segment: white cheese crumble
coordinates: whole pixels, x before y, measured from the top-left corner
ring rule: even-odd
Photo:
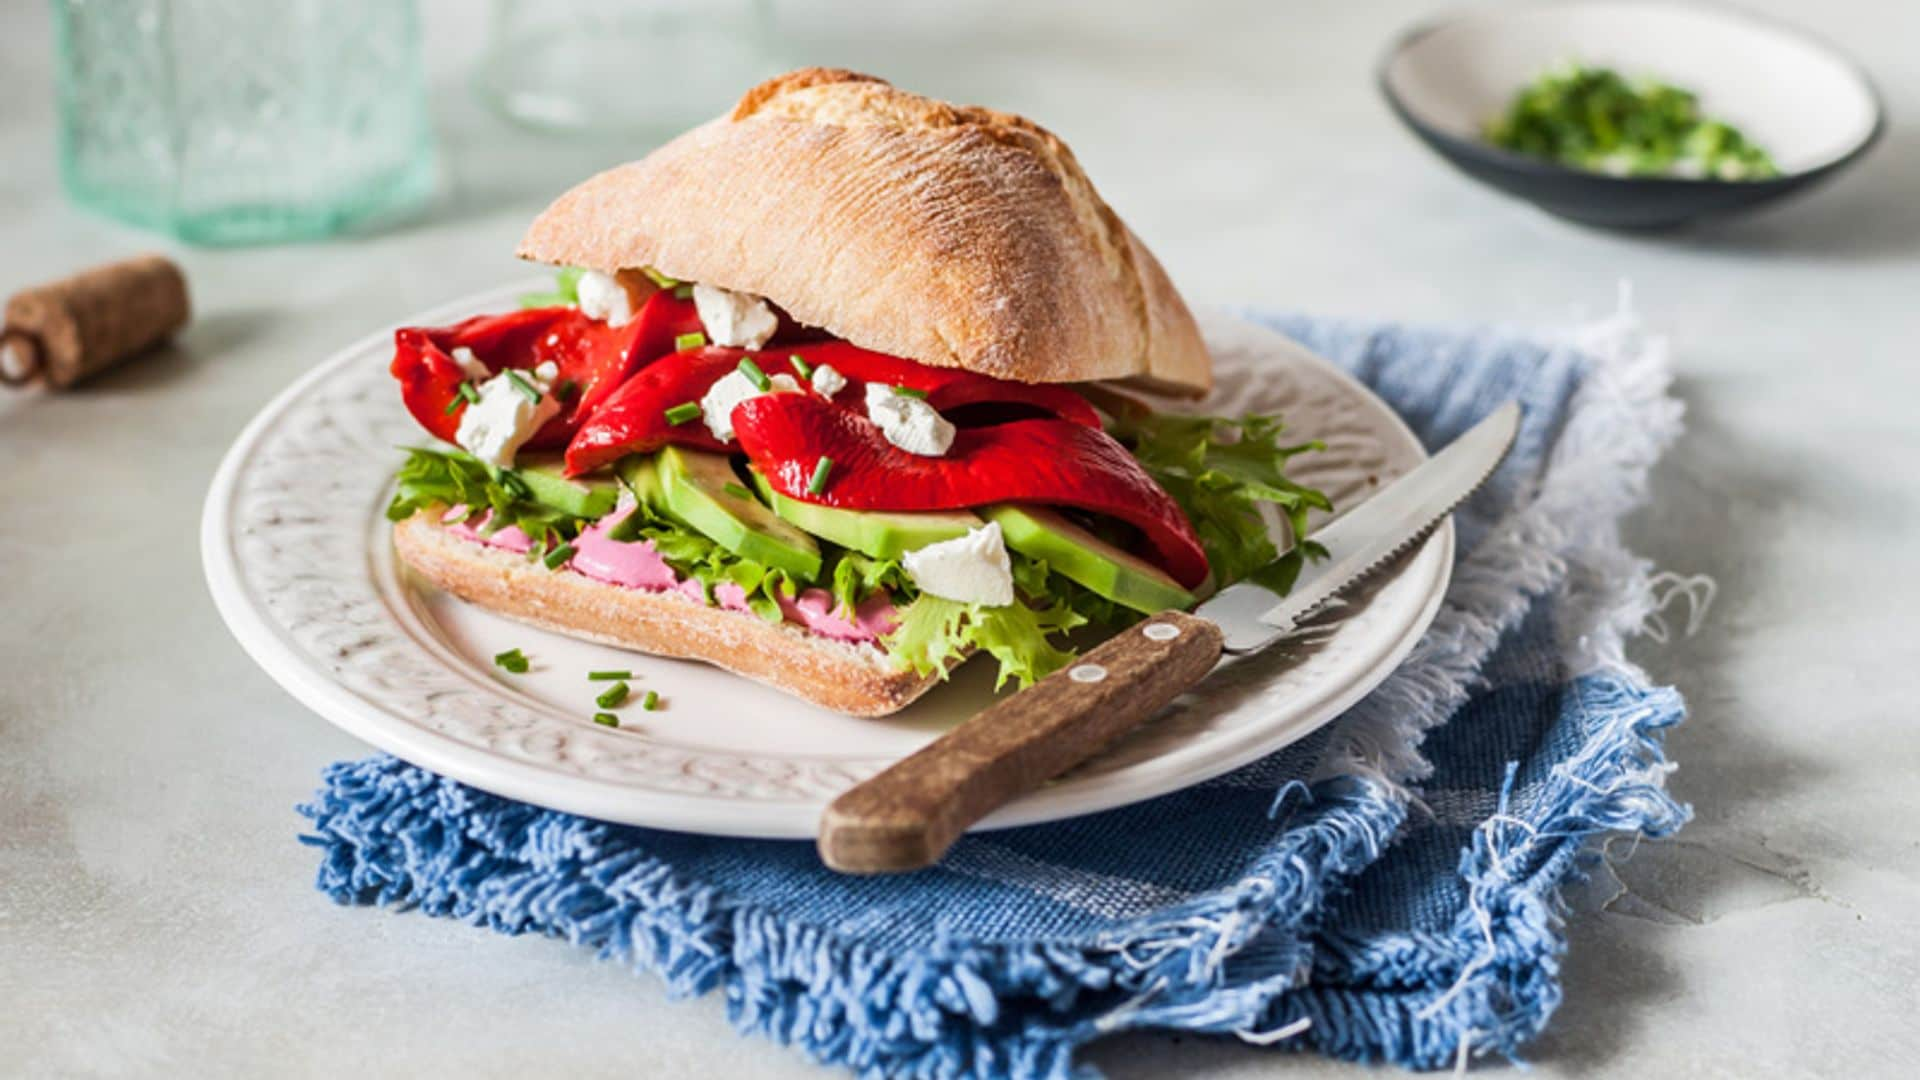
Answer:
[[[611,327],[623,326],[634,317],[635,311],[632,297],[624,285],[613,276],[597,271],[589,270],[582,273],[576,284],[576,293],[579,310],[591,318],[602,320]]]
[[[558,375],[558,367],[555,361],[549,360],[541,363],[533,369],[533,377],[542,383],[550,385],[555,381]]]
[[[903,566],[922,591],[956,601],[991,606],[1004,606],[1015,602],[1010,561],[999,524],[992,522],[971,530],[963,536],[925,546],[902,556]]]
[[[734,437],[731,415],[735,407],[742,402],[766,393],[783,392],[799,392],[800,386],[792,375],[784,373],[769,376],[770,389],[763,392],[743,372],[735,370],[715,382],[701,399],[700,406],[704,422],[715,438],[723,442],[731,441]]]
[[[868,417],[881,428],[888,441],[907,452],[923,456],[943,456],[952,444],[957,429],[923,398],[897,393],[892,386],[870,382],[865,389]]]
[[[697,313],[709,340],[716,345],[739,348],[760,349],[778,329],[778,320],[764,300],[751,294],[735,292],[702,284],[694,284],[693,298]]]
[[[469,347],[462,346],[452,349],[451,357],[469,379],[477,383],[483,382],[492,376],[491,372]]]
[[[823,398],[832,399],[847,385],[847,379],[832,366],[823,364],[813,369],[810,381],[812,386]]]
[[[479,400],[464,409],[456,434],[456,442],[476,458],[500,468],[511,468],[518,449],[562,408],[560,403],[543,388],[538,402],[530,402],[503,372],[478,386]]]

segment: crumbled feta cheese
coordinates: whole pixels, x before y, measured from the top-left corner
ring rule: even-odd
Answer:
[[[870,382],[866,388],[866,402],[868,415],[882,430],[889,442],[903,450],[922,456],[943,456],[952,444],[956,428],[923,398],[898,394],[892,386]]]
[[[456,434],[456,442],[478,459],[501,468],[511,468],[518,449],[550,419],[560,411],[561,406],[551,393],[542,393],[538,402],[531,402],[503,373],[479,384],[479,400],[464,409]]]
[[[902,558],[903,566],[922,591],[956,601],[993,606],[1003,606],[1015,602],[1010,560],[999,524],[992,522],[953,539],[935,543],[907,553]]]
[[[713,435],[722,442],[731,441],[734,437],[731,415],[736,406],[763,393],[743,372],[735,370],[715,382],[701,399],[700,406],[704,422]],[[769,377],[770,389],[764,393],[783,392],[799,392],[800,386],[791,374],[781,373]]]
[[[719,346],[754,349],[762,348],[778,329],[778,320],[764,300],[751,294],[735,292],[697,283],[693,288],[693,298],[697,313],[710,341]]]
[[[492,377],[492,372],[477,357],[470,347],[460,346],[452,350],[451,357],[469,379],[477,383],[483,382]]]
[[[612,327],[622,326],[631,320],[635,314],[633,300],[626,287],[613,276],[597,271],[589,270],[582,273],[576,284],[576,293],[579,310],[591,318],[602,320]]]
[[[533,375],[536,380],[549,386],[557,379],[558,373],[557,362],[549,360],[541,363],[533,369]]]
[[[832,366],[823,364],[814,369],[810,381],[814,389],[824,398],[831,399],[847,385],[847,379]]]

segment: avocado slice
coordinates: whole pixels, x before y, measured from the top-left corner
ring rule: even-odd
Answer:
[[[790,577],[812,582],[821,571],[822,557],[815,539],[779,518],[739,485],[727,456],[669,446],[658,452],[656,466],[665,508],[674,516],[739,556],[786,572]]]
[[[981,510],[986,519],[1000,523],[1006,545],[1013,549],[1046,562],[1050,568],[1110,600],[1149,614],[1168,609],[1190,609],[1197,598],[1158,568],[1091,533],[1053,510],[1031,505],[998,504]]]
[[[775,514],[806,532],[875,558],[892,559],[930,544],[960,537],[983,523],[970,511],[901,512],[848,510],[804,502],[775,491],[758,470],[752,470],[754,483]]]
[[[630,454],[618,460],[614,466],[614,471],[639,504],[657,512],[665,510],[665,502],[656,461],[656,455],[650,454]]]
[[[513,470],[526,485],[535,500],[545,505],[583,519],[597,519],[612,511],[618,499],[619,484],[613,476],[602,473],[572,479],[565,475],[563,462],[559,455],[523,455]]]

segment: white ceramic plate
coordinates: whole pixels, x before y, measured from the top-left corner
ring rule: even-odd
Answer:
[[[388,375],[392,332],[382,330],[324,361],[267,405],[240,435],[214,478],[203,515],[203,562],[217,606],[245,650],[296,698],[348,732],[407,760],[503,796],[611,821],[711,834],[790,838],[812,837],[819,812],[834,795],[915,749],[991,700],[991,663],[973,663],[906,711],[880,721],[841,717],[706,665],[640,655],[547,633],[478,610],[427,587],[396,562],[382,513],[401,446],[423,440]],[[1266,656],[1243,661],[1092,762],[985,820],[982,829],[1031,824],[1103,810],[1192,785],[1265,755],[1315,730],[1371,689],[1404,657],[1435,614],[1451,571],[1453,534],[1449,525],[1344,617],[1323,643],[1286,662]],[[1354,380],[1280,336],[1221,314],[1202,320],[1216,359],[1219,388],[1203,409],[1225,413],[1282,411],[1300,436],[1325,439],[1329,451],[1298,459],[1300,477],[1347,505],[1425,457],[1417,441],[1390,409]],[[631,668],[637,690],[656,689],[667,705],[656,713],[627,708],[619,730],[596,726],[588,669]],[[429,325],[511,306],[516,295],[545,286],[536,281],[470,298],[408,320]],[[508,675],[491,664],[493,654],[515,646],[532,658],[529,674]]]

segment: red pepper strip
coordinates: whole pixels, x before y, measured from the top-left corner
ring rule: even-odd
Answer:
[[[867,417],[808,395],[772,394],[749,399],[735,408],[732,421],[742,447],[773,488],[794,499],[850,509],[908,511],[958,509],[1005,501],[1072,506],[1125,521],[1139,527],[1157,563],[1186,588],[1198,587],[1208,575],[1208,562],[1198,537],[1176,502],[1151,479],[1127,450],[1101,430],[1059,420],[1033,419],[959,430],[946,456],[924,457],[896,448]],[[811,495],[808,485],[822,456],[833,459],[823,492]]]
[[[713,347],[679,353],[646,367],[620,387],[578,433],[567,449],[567,469],[570,475],[583,474],[633,452],[649,452],[669,443],[715,450],[724,448],[697,418],[675,426],[666,421],[665,411],[686,402],[698,402],[713,384],[737,367],[741,358],[751,355],[766,374],[797,374],[789,359],[797,354],[813,368],[829,364],[849,379],[851,385],[835,397],[837,407],[864,412],[864,384],[878,382],[924,391],[937,409],[983,402],[1015,402],[1040,407],[1078,425],[1098,428],[1100,418],[1084,399],[1066,387],[1015,383],[956,369],[935,368],[835,341],[815,344],[771,345],[759,352]]]
[[[779,356],[783,363],[787,354],[797,353],[813,368],[828,364],[858,386],[848,400],[864,411],[864,383],[880,383],[924,391],[930,404],[941,410],[983,402],[1008,402],[1034,405],[1068,421],[1088,427],[1101,427],[1100,417],[1081,394],[1058,384],[1027,384],[998,379],[961,369],[936,367],[865,349],[840,340],[785,350]]]
[[[635,319],[616,329],[568,307],[549,307],[473,318],[442,328],[404,328],[395,332],[396,352],[389,370],[402,384],[402,397],[410,413],[433,435],[452,443],[465,405],[450,407],[467,375],[451,357],[454,348],[467,347],[491,373],[509,369],[530,370],[549,360],[557,365],[556,388],[571,381],[576,387],[564,400],[568,406],[528,441],[529,448],[564,446],[579,427],[641,364],[673,349],[674,336],[700,328],[692,304],[663,291],[652,296]]]

